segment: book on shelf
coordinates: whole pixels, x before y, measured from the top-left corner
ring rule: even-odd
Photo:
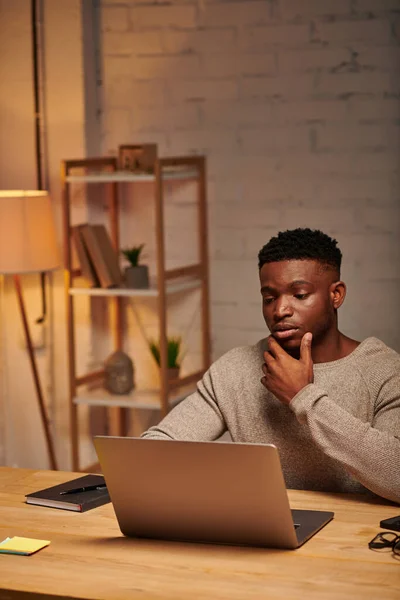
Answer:
[[[110,502],[110,497],[106,487],[73,493],[65,493],[71,490],[76,490],[77,488],[101,486],[105,486],[105,481],[103,475],[86,475],[58,485],[52,486],[26,495],[26,503],[41,506],[61,509],[78,512],[86,512],[86,511]]]
[[[116,285],[121,287],[122,281],[122,277],[117,253],[113,246],[109,235],[105,226],[103,225],[93,225],[92,227],[95,236],[100,247],[109,270]]]
[[[80,229],[83,240],[90,257],[100,283],[100,287],[104,288],[121,287],[122,278],[117,253],[112,244],[108,233],[104,225],[95,225],[83,224]]]
[[[81,232],[81,225],[71,227],[71,234],[74,245],[80,266],[82,275],[86,280],[90,283],[91,287],[99,287],[99,280],[96,274],[96,272],[90,256],[83,240]]]

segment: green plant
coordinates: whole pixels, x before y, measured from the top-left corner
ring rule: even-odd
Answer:
[[[167,338],[167,368],[180,368],[180,355],[182,339],[178,336]],[[160,358],[160,351],[159,342],[152,340],[149,343],[150,350],[158,365],[160,366],[161,361]]]
[[[140,258],[140,256],[144,247],[144,244],[142,244],[138,246],[135,246],[121,250],[121,252],[130,263],[133,267],[134,267],[138,266]]]

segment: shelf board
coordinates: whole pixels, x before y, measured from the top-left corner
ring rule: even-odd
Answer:
[[[65,180],[69,183],[95,183],[130,182],[155,182],[155,174],[138,173],[134,173],[126,171],[101,172],[94,172],[83,175],[68,175]],[[167,180],[182,180],[196,178],[198,177],[198,170],[194,168],[171,168],[165,167],[162,171],[162,179]]]
[[[82,390],[73,399],[74,404],[78,405],[97,406],[116,407],[136,409],[156,410],[160,410],[161,406],[160,399],[160,393],[158,389],[150,390],[133,390],[130,394],[124,395],[113,395],[101,387],[88,390]],[[196,390],[196,384],[192,383],[176,389],[170,392],[169,399],[169,405],[171,408],[181,401]]]
[[[68,290],[70,295],[104,296],[114,296],[137,297],[158,297],[158,291],[154,286],[147,289],[110,288],[87,288],[73,287]],[[192,279],[185,281],[167,283],[166,288],[167,295],[198,288],[201,284],[201,280],[197,279]]]

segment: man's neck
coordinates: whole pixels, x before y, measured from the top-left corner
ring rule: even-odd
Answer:
[[[328,336],[323,339],[320,343],[316,342],[316,344],[312,346],[312,357],[314,363],[322,363],[335,361],[344,358],[350,354],[356,349],[360,342],[352,339],[342,334],[340,331],[336,330]]]

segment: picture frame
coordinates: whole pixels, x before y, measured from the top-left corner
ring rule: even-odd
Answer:
[[[157,144],[152,144],[120,145],[118,149],[118,165],[120,170],[128,171],[138,173],[154,173],[155,163],[157,159]]]

